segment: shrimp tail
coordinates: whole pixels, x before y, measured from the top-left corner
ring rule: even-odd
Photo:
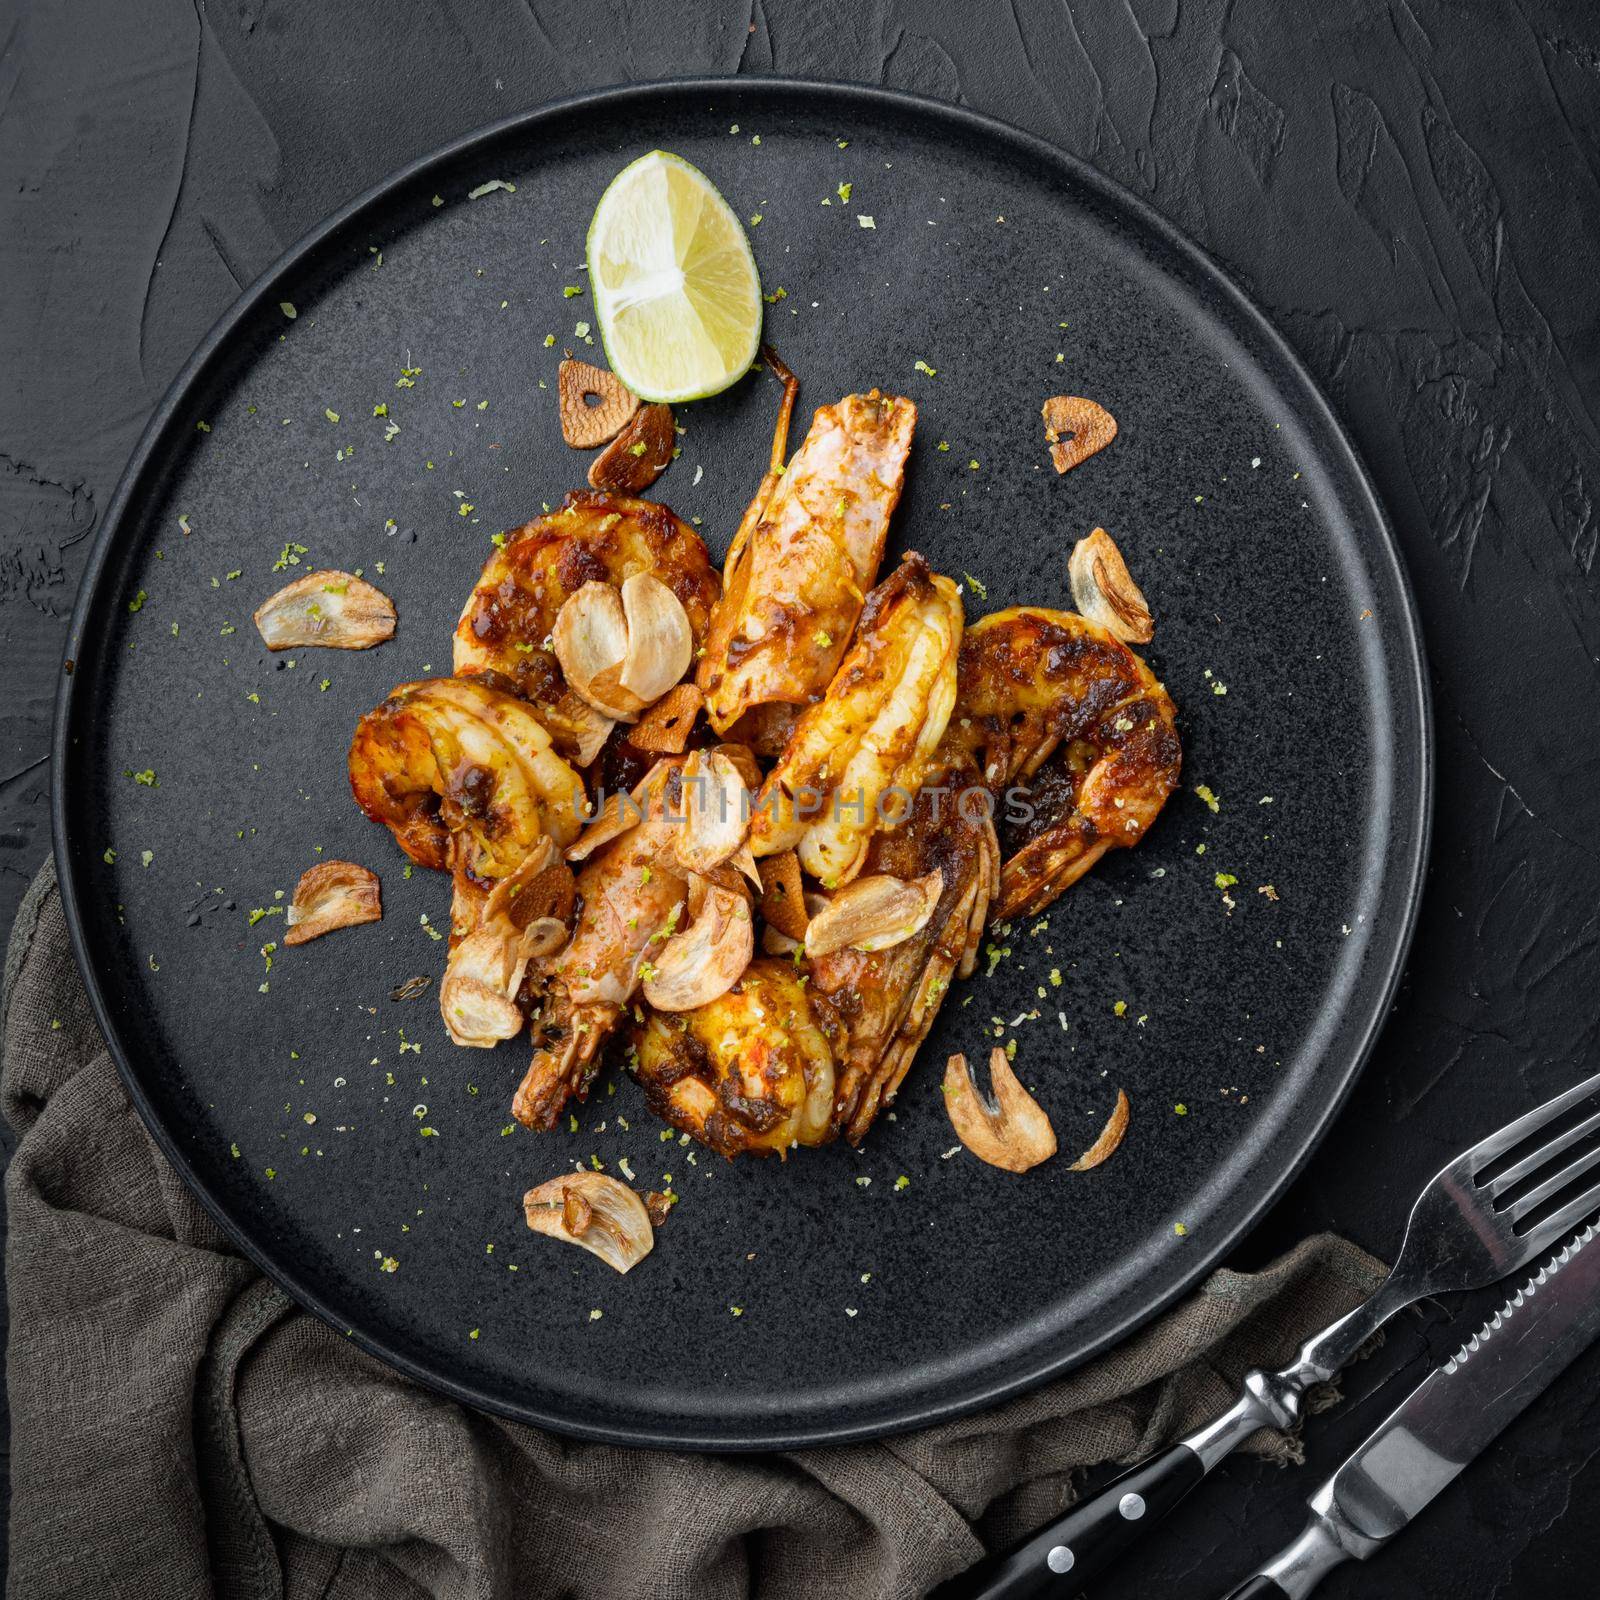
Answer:
[[[513,1100],[512,1111],[517,1120],[535,1131],[550,1131],[573,1096],[583,1101],[598,1070],[601,1048],[620,1018],[622,1007],[607,1002],[572,1006],[561,996],[555,1008],[558,1020],[547,1022],[542,1030],[545,1043],[536,1051]]]

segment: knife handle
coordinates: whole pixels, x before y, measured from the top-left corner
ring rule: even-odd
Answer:
[[[984,1560],[935,1589],[928,1600],[1036,1600],[1073,1595],[1147,1534],[1148,1526],[1172,1510],[1205,1476],[1206,1468],[1194,1450],[1181,1443],[1118,1478],[1094,1496],[1073,1506],[1066,1514],[1009,1551]]]
[[[1383,1542],[1367,1538],[1352,1527],[1334,1504],[1327,1484],[1312,1501],[1312,1515],[1303,1531],[1292,1543],[1231,1591],[1224,1600],[1305,1600],[1331,1569],[1349,1559],[1364,1559]]]

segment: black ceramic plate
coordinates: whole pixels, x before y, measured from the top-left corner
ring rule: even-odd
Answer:
[[[1429,744],[1424,675],[1406,584],[1369,484],[1323,400],[1261,314],[1145,206],[1045,145],[972,114],[870,90],[766,82],[705,82],[601,93],[490,128],[397,175],[308,237],[223,318],[159,409],[109,509],[75,619],[54,764],[58,859],[77,954],[131,1094],[166,1152],[245,1251],[307,1305],[392,1364],[466,1401],[591,1438],[691,1447],[767,1447],[883,1434],[993,1403],[1099,1352],[1196,1282],[1282,1190],[1341,1101],[1380,1024],[1408,937],[1427,833]],[[443,969],[446,880],[417,870],[351,804],[343,768],[352,725],[397,682],[448,669],[451,627],[491,540],[581,483],[587,462],[559,438],[554,371],[593,316],[580,265],[593,204],[623,163],[658,145],[698,163],[746,218],[769,296],[768,334],[804,383],[796,443],[812,407],[873,383],[916,397],[921,419],[890,553],[913,546],[966,583],[969,615],[1020,601],[1067,605],[1066,553],[1097,523],[1116,534],[1159,619],[1150,656],[1180,707],[1184,782],[1142,848],[1110,858],[1043,918],[995,936],[998,966],[955,990],[901,1096],[866,1143],[736,1164],[665,1140],[625,1073],[610,1070],[570,1131],[530,1136],[507,1113],[528,1047],[463,1053],[445,1040],[434,999],[390,1000],[403,979]],[[778,389],[764,373],[680,414],[682,454],[654,492],[701,528],[718,561],[762,470]],[[521,1192],[590,1157],[682,1197],[648,1261],[627,1278],[524,1229]],[[1019,1070],[1054,1117],[1065,1155],[1020,1180],[959,1152],[937,1087],[950,1050],[982,1056],[994,1037],[1017,1040]],[[369,653],[266,654],[249,614],[295,567],[364,569],[398,604],[399,636]],[[263,959],[300,871],[335,856],[369,863],[383,878],[384,921]],[[1099,397],[1120,420],[1115,446],[1063,478],[1048,466],[1038,408],[1058,391]],[[1088,1175],[1068,1171],[1122,1086],[1132,1095],[1132,1128],[1115,1159]]]

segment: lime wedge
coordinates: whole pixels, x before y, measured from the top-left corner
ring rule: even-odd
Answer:
[[[758,270],[738,217],[704,174],[682,158],[657,150],[631,163],[613,179],[596,208],[586,241],[589,275],[600,332],[613,373],[644,400],[674,402],[708,397],[728,388],[755,363],[761,335],[762,303]]]

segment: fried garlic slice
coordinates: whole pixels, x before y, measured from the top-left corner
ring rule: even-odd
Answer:
[[[993,1101],[980,1092],[964,1054],[954,1054],[948,1060],[943,1086],[947,1113],[963,1145],[986,1164],[1019,1174],[1054,1156],[1058,1143],[1048,1116],[1016,1078],[1004,1049],[995,1047],[989,1060]]]
[[[297,946],[340,928],[378,921],[382,915],[379,878],[368,869],[345,860],[321,862],[301,875],[286,914],[288,929],[283,940],[286,946]]]
[[[670,406],[660,403],[647,404],[635,414],[623,429],[590,466],[588,480],[593,489],[615,493],[639,494],[652,485],[670,463],[675,443],[673,415]]]
[[[1093,1169],[1109,1158],[1120,1145],[1125,1135],[1130,1118],[1130,1103],[1126,1092],[1119,1088],[1116,1102],[1108,1119],[1096,1141],[1074,1162],[1069,1170],[1084,1171]]]
[[[1086,619],[1102,627],[1124,643],[1148,643],[1153,636],[1154,624],[1146,599],[1132,577],[1116,543],[1104,528],[1097,528],[1074,547],[1069,563],[1069,576],[1076,610]]]
[[[259,606],[252,617],[269,651],[314,647],[365,650],[394,636],[397,616],[392,602],[377,588],[350,573],[334,570],[317,570],[281,588]]]
[[[1116,420],[1104,407],[1085,397],[1062,395],[1048,398],[1041,409],[1051,456],[1058,474],[1063,474],[1104,448],[1115,438],[1118,430]]]
[[[575,449],[591,449],[607,444],[631,421],[642,402],[614,374],[569,356],[559,364],[557,386],[561,429],[565,442]]]
[[[626,1273],[653,1249],[654,1231],[645,1205],[635,1192],[617,1180],[600,1172],[576,1172],[556,1177],[526,1192],[524,1199],[525,1220],[532,1231],[585,1248],[619,1273]]]
[[[687,927],[667,938],[655,959],[642,968],[644,998],[659,1011],[688,1012],[724,996],[740,978],[754,957],[754,931],[748,896],[741,891],[725,889],[698,877],[691,880],[691,919]]]
[[[838,891],[823,910],[810,919],[803,938],[809,958],[818,959],[848,947],[868,953],[890,949],[922,931],[937,908],[944,886],[943,872],[936,870],[909,882],[883,873],[859,878]]]

